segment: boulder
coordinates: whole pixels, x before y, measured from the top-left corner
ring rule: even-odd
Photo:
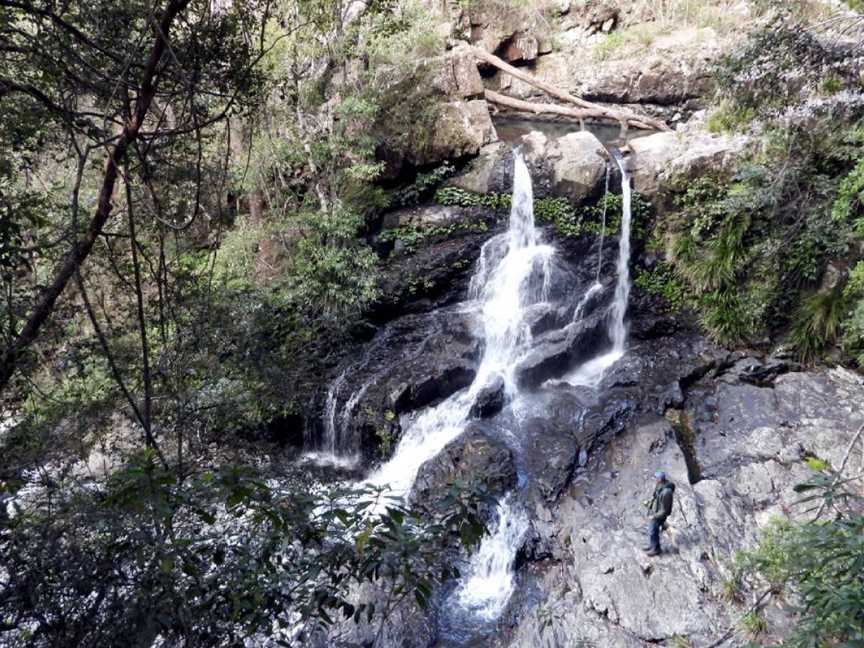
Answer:
[[[481,421],[469,425],[460,437],[452,441],[435,457],[424,463],[419,469],[413,492],[415,498],[427,503],[433,503],[447,495],[449,485],[456,482],[472,487],[482,486],[490,497],[498,500],[515,487],[517,480],[517,473],[513,452],[501,441],[499,434],[487,434]]]
[[[500,375],[496,375],[491,382],[486,385],[479,391],[471,408],[469,414],[472,418],[488,418],[493,416],[499,412],[503,408],[505,401],[505,384],[503,379]]]
[[[608,154],[603,146],[593,134],[585,131],[568,134],[555,140],[557,151],[553,148],[550,152],[553,160],[553,179],[556,189],[555,193],[579,201],[592,194],[604,179]]]
[[[475,59],[466,48],[454,48],[446,56],[433,59],[427,63],[436,67],[432,82],[435,89],[444,96],[457,100],[482,97],[484,90],[484,86]]]
[[[566,54],[556,52],[541,57],[536,60],[531,70],[532,76],[538,80],[566,90],[570,84],[570,69],[571,62]],[[488,82],[491,88],[503,92],[515,98],[527,100],[545,95],[543,91],[519,79],[515,79],[505,72],[500,72]]]
[[[674,132],[659,133],[634,139],[630,143],[632,154],[630,161],[634,189],[645,196],[652,196],[658,193],[665,182],[688,180],[707,174],[728,172],[732,169],[749,142],[749,138],[744,135],[715,135],[707,133],[700,128],[691,126]]]
[[[710,93],[712,86],[710,71],[707,67],[700,65],[694,66],[667,55],[661,54],[622,61],[615,66],[598,72],[595,78],[586,79],[582,91],[583,97],[598,101],[613,103],[650,104],[656,106],[669,106],[686,104]]]
[[[522,149],[533,180],[535,196],[542,197],[551,195],[565,197],[575,202],[579,202],[599,191],[605,177],[608,154],[596,136],[586,131],[578,131],[556,138],[550,138],[537,130],[523,136]],[[506,193],[512,189],[512,153],[508,144],[498,143],[484,148],[478,157],[472,161],[464,171],[447,182],[447,186],[453,186],[476,193]]]
[[[476,155],[482,147],[496,140],[497,135],[489,113],[488,104],[483,100],[445,102],[439,107],[431,136],[426,145],[414,153],[411,160],[415,166],[423,166],[469,155]]]
[[[375,125],[377,140],[376,157],[385,163],[383,177],[392,180],[411,168],[423,167],[469,155],[476,155],[482,146],[498,140],[486,101],[482,97],[484,88],[475,63],[464,48],[453,49],[449,55],[423,61],[409,73],[397,73],[390,69],[380,72],[382,78],[378,81],[387,88],[382,101],[402,112],[387,111],[387,117],[379,119]]]
[[[664,132],[634,139],[630,142],[631,156],[629,160],[629,166],[632,176],[633,189],[645,196],[653,196],[660,190],[660,176],[663,171],[683,150],[682,134],[674,132]]]
[[[505,193],[512,183],[512,147],[504,142],[497,142],[483,147],[480,151],[478,156],[472,160],[463,172],[447,181],[446,186],[453,186],[476,194],[497,193]]]
[[[513,40],[521,35],[528,35],[529,25],[527,13],[522,8],[511,3],[479,3],[469,11],[469,18],[471,25],[471,43],[491,53],[499,52]]]
[[[619,18],[620,10],[616,3],[608,0],[582,0],[576,8],[576,11],[581,13],[583,22],[584,29],[590,34],[600,31],[607,34],[617,23]]]

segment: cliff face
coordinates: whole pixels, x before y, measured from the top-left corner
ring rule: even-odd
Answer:
[[[838,467],[857,427],[864,422],[859,404],[864,396],[864,379],[844,369],[787,373],[766,384],[754,385],[749,377],[764,364],[754,358],[742,357],[717,367],[686,390],[675,424],[685,421],[693,436],[694,458],[689,458],[675,439],[680,436],[668,419],[648,414],[635,421],[583,470],[560,500],[540,517],[540,532],[553,539],[551,558],[531,565],[524,573],[522,608],[517,603],[497,646],[587,645],[636,647],[687,639],[690,645],[707,646],[731,633],[726,645],[741,646],[749,644],[740,620],[765,590],[729,592],[734,552],[755,544],[759,529],[775,517],[802,516],[804,512],[792,487],[812,474],[803,459],[817,456]],[[647,525],[642,501],[650,495],[654,470],[666,470],[676,484],[674,511],[662,539],[665,554],[658,558],[647,558],[641,549],[647,542]],[[766,609],[770,638],[786,636],[793,621],[786,601],[772,599]],[[697,461],[701,475],[695,484],[688,479],[688,459]]]
[[[457,622],[444,593],[431,614],[411,610],[385,642],[386,646],[686,646],[747,645],[751,640],[741,620],[757,603],[767,619],[762,641],[783,640],[795,620],[789,603],[754,585],[732,584],[734,554],[756,544],[760,529],[776,517],[804,516],[793,487],[813,476],[806,460],[817,458],[837,467],[863,419],[864,379],[841,367],[806,369],[782,352],[725,349],[704,337],[689,314],[671,315],[663,304],[637,288],[628,311],[630,338],[627,354],[591,389],[554,384],[562,369],[585,360],[584,350],[602,346],[589,313],[575,336],[557,312],[538,312],[531,329],[539,343],[518,369],[534,413],[522,419],[499,413],[505,398],[500,390],[487,393],[493,407],[421,470],[423,498],[445,487],[448,481],[488,477],[490,490],[500,497],[515,482],[526,483],[529,530],[520,543],[515,568],[516,589],[503,615],[493,624]],[[669,212],[669,186],[734,173],[740,162],[761,146],[758,134],[732,134],[708,127],[705,114],[715,90],[711,69],[720,56],[739,45],[757,15],[751,3],[693,3],[687,12],[652,13],[646,3],[572,2],[516,5],[492,2],[449,3],[445,19],[452,47],[468,43],[567,93],[663,118],[673,130],[615,142],[625,150],[634,187],[662,217]],[[407,271],[418,277],[444,265],[455,246],[471,255],[502,227],[506,211],[495,202],[513,186],[513,144],[521,146],[538,198],[593,204],[603,193],[604,182],[615,191],[622,182],[599,140],[589,133],[552,133],[547,125],[534,122],[536,131],[503,143],[489,136],[459,171],[444,183],[446,195],[460,196],[453,205],[401,211],[387,217],[392,226],[451,228],[450,233],[425,241],[408,253],[398,245],[390,261],[390,278]],[[400,335],[384,334],[373,352],[381,372],[364,394],[367,410],[383,409],[405,414],[438,402],[470,384],[482,349],[464,343],[477,333],[475,321],[460,329],[458,312],[448,308],[465,298],[469,273],[465,267],[431,286],[404,294],[388,308]],[[549,101],[540,89],[495,67],[479,65],[479,84],[460,48],[452,50],[454,87],[472,86],[474,106],[490,113],[493,124],[507,114],[484,99],[482,89],[533,102]],[[557,247],[568,280],[561,290],[582,296],[594,280],[600,242],[596,236],[564,232],[555,217],[542,234]],[[676,484],[675,506],[659,557],[646,557],[647,525],[643,501],[651,495],[654,471],[665,470]],[[658,253],[636,243],[635,267],[653,268]],[[456,233],[454,226],[476,217],[484,218],[489,231]],[[614,269],[601,263],[600,282],[611,286]],[[434,397],[419,402],[404,395],[421,391],[421,382]],[[408,359],[398,367],[386,367],[388,356]],[[397,440],[403,429],[391,420],[389,432]],[[451,366],[459,366],[463,380],[453,383]],[[505,433],[516,440],[502,444],[493,440]],[[608,303],[601,298],[594,306],[599,313]],[[357,424],[375,425],[359,413]]]

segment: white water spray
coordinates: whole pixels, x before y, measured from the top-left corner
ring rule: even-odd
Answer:
[[[470,289],[470,297],[476,301],[481,315],[484,346],[484,354],[474,381],[468,389],[458,392],[436,406],[424,411],[414,418],[402,417],[404,432],[392,458],[367,479],[372,484],[390,487],[395,494],[408,494],[423,463],[433,458],[451,441],[460,435],[465,428],[469,411],[478,392],[499,374],[504,379],[506,392],[512,396],[517,390],[514,373],[517,361],[531,344],[530,327],[525,317],[528,307],[547,299],[550,284],[551,264],[554,248],[540,243],[534,222],[531,177],[520,153],[515,153],[513,198],[508,232],[494,237],[483,246]]]
[[[497,510],[497,522],[494,530],[482,543],[476,554],[472,557],[465,580],[455,593],[455,599],[463,608],[474,613],[483,620],[492,621],[500,616],[507,604],[515,586],[513,568],[516,550],[521,544],[529,524],[526,514],[512,502],[512,496],[508,495],[499,504]]]
[[[624,355],[627,333],[625,319],[631,288],[629,268],[631,248],[630,243],[632,215],[632,201],[631,180],[625,166],[625,162],[619,154],[613,156],[621,172],[622,178],[622,215],[619,236],[619,249],[617,263],[617,280],[608,328],[609,337],[612,342],[612,348],[607,352],[581,365],[565,377],[563,381],[575,386],[585,386],[596,388],[600,383],[607,370]],[[582,301],[587,302],[589,293],[595,288],[592,286]]]

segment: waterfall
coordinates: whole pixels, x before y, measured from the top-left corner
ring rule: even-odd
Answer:
[[[622,215],[619,236],[619,249],[616,267],[617,273],[615,292],[607,330],[613,347],[608,351],[586,362],[568,374],[563,380],[573,386],[585,386],[595,388],[599,385],[608,369],[624,355],[627,331],[625,321],[631,287],[629,268],[631,245],[632,198],[631,179],[626,169],[625,161],[617,151],[613,151],[613,156],[622,174]],[[603,287],[597,283],[589,289],[574,314],[574,322],[581,314],[581,310],[588,301],[590,293],[598,286]]]
[[[600,279],[602,270],[603,258],[603,253],[606,231],[608,199],[609,194],[610,172],[610,168],[607,161],[606,167],[605,184],[602,213],[602,220],[600,234],[600,240],[596,278],[596,284],[600,284]]]
[[[321,445],[322,451],[329,453],[335,456],[338,448],[338,442],[339,430],[337,418],[337,410],[340,390],[345,382],[348,370],[346,367],[331,384],[327,395],[325,404],[324,433]]]
[[[403,433],[391,458],[366,478],[369,484],[388,487],[394,495],[409,495],[421,466],[435,457],[467,428],[470,410],[480,390],[501,377],[517,433],[520,417],[517,411],[527,395],[521,393],[514,375],[518,364],[530,350],[533,342],[529,317],[533,306],[549,301],[555,248],[542,243],[534,221],[532,180],[520,152],[515,152],[512,204],[508,230],[493,237],[483,245],[469,286],[468,301],[462,305],[479,316],[483,354],[473,383],[433,407],[403,415],[400,420]],[[469,624],[495,621],[506,607],[514,588],[514,562],[530,522],[519,496],[519,488],[498,502],[492,534],[486,536],[464,570],[465,578],[447,600],[451,608],[469,616]],[[606,370],[623,355],[626,341],[625,317],[630,290],[629,272],[631,209],[630,179],[619,156],[615,158],[623,175],[624,203],[620,232],[615,293],[608,321],[608,337],[613,347],[564,377],[572,385],[598,386]],[[325,406],[326,450],[339,451],[340,434],[363,387],[348,400],[340,417],[337,411],[346,380],[344,373],[334,381]],[[603,243],[602,239],[598,260],[598,279],[584,294],[574,310],[573,321],[579,320],[595,295],[604,289],[599,279],[603,263]]]
[[[603,286],[600,280],[603,266],[603,256],[607,219],[607,201],[609,193],[610,173],[610,168],[608,162],[606,168],[601,227],[597,266],[595,283],[584,294],[574,310],[572,321],[576,322],[581,319],[585,308],[590,301],[592,297],[603,290]]]
[[[517,391],[514,374],[517,361],[531,344],[531,331],[525,317],[527,308],[548,298],[553,247],[540,243],[534,221],[532,184],[529,172],[520,153],[515,152],[513,197],[508,231],[494,237],[483,246],[469,290],[469,296],[481,315],[484,351],[477,374],[471,386],[413,417],[404,417],[401,421],[404,431],[392,458],[367,479],[372,484],[389,486],[395,494],[408,494],[423,463],[435,457],[449,442],[458,437],[465,428],[469,411],[478,392],[498,375],[504,379],[506,392],[512,397]]]
[[[622,217],[619,238],[619,251],[617,265],[617,280],[612,312],[611,337],[613,344],[613,351],[623,355],[626,339],[625,317],[631,288],[629,269],[630,256],[632,208],[631,201],[631,180],[625,167],[625,162],[617,151],[614,158],[622,174]]]
[[[575,322],[579,321],[582,317],[585,308],[593,296],[603,290],[602,284],[598,281],[591,286],[585,293],[580,300],[574,310],[572,321]]]
[[[497,506],[497,522],[494,530],[482,543],[476,554],[472,557],[465,580],[455,592],[455,599],[461,606],[487,621],[495,620],[500,616],[507,604],[514,588],[513,564],[515,560],[516,551],[521,544],[529,524],[526,514],[512,502],[512,495],[508,495]]]

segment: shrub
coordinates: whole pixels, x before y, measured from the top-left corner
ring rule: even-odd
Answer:
[[[861,513],[864,502],[859,494],[849,489],[848,481],[830,468],[826,462],[811,458],[807,463],[815,473],[811,479],[794,487],[803,496],[798,505],[811,507],[809,511],[831,511],[826,519],[811,518],[797,523],[786,519],[776,519],[762,530],[758,546],[752,550],[739,553],[736,557],[736,564],[745,578],[757,577],[777,593],[787,592],[796,595],[792,599],[798,619],[791,638],[781,645],[791,648],[801,646],[858,646],[864,636],[864,589],[861,585],[861,567],[864,563],[864,517]],[[744,624],[748,630],[762,632],[765,628],[763,620],[745,617]]]
[[[817,293],[809,297],[802,303],[795,316],[791,337],[793,343],[803,361],[808,362],[815,360],[826,347],[839,339],[843,321],[847,314],[847,300],[844,294],[842,284],[833,290]]]
[[[484,532],[471,493],[453,487],[438,506],[410,506],[382,490],[327,487],[298,471],[264,481],[258,468],[231,466],[184,476],[162,466],[152,451],[132,456],[128,465],[105,481],[82,487],[69,485],[33,502],[7,525],[1,520],[4,562],[9,569],[0,598],[4,646],[33,645],[30,629],[37,628],[39,644],[89,647],[122,645],[126,640],[159,637],[170,645],[243,645],[244,639],[259,633],[280,645],[306,642],[307,637],[290,636],[299,621],[311,630],[343,620],[386,621],[393,603],[410,598],[421,607],[428,605],[433,587],[459,574],[445,558],[447,545],[476,546]],[[355,592],[366,591],[366,600],[357,601]],[[373,593],[375,588],[384,594],[379,600]]]

